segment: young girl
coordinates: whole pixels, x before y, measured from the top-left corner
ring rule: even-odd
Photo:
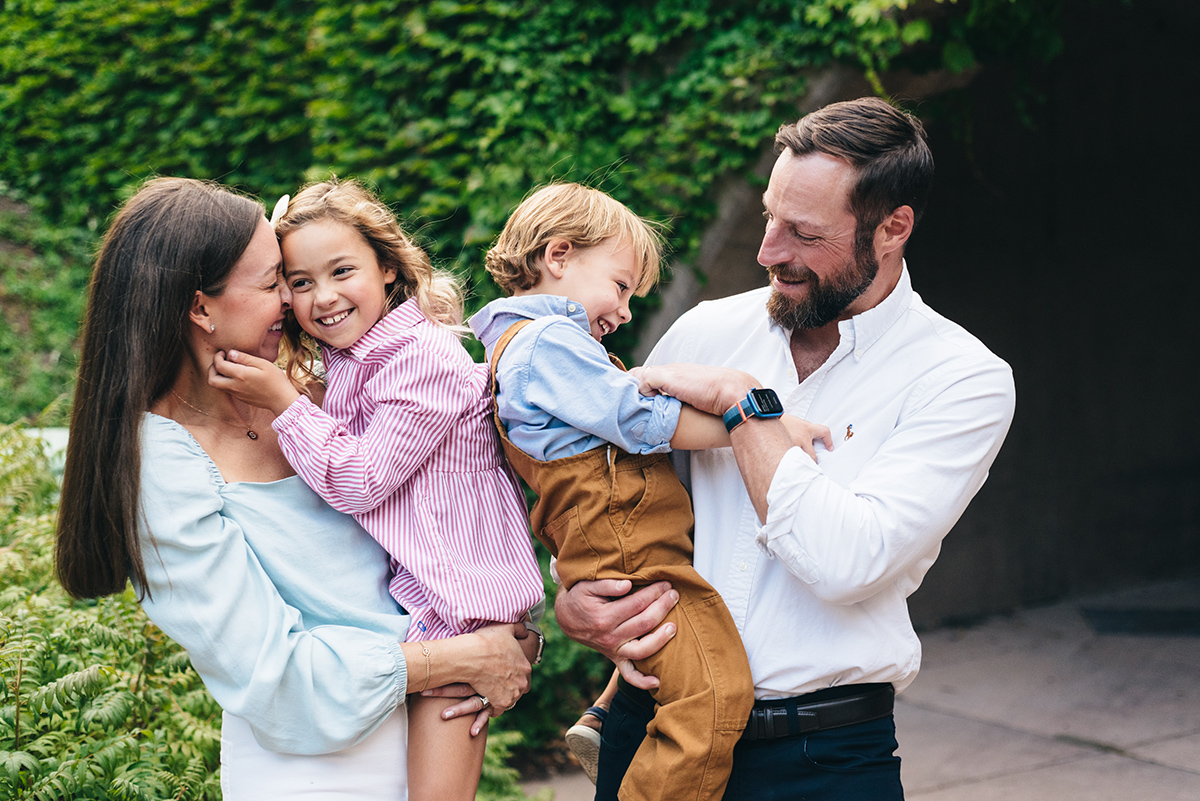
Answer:
[[[525,504],[491,422],[487,367],[475,364],[456,337],[463,317],[460,296],[454,280],[433,270],[426,254],[405,236],[391,212],[355,182],[333,180],[305,187],[275,220],[293,305],[285,327],[289,373],[301,385],[316,385],[312,354],[300,342],[297,325],[320,343],[327,388],[320,406],[296,390],[288,374],[263,359],[234,351],[218,357],[211,383],[252,404],[273,410],[280,446],[295,471],[334,508],[352,514],[391,554],[394,573],[388,589],[411,616],[407,640],[421,642],[425,661],[408,665],[410,690],[420,692],[439,650],[431,641],[473,631],[486,623],[530,621],[529,612],[543,600],[542,580],[529,540]],[[446,721],[441,716],[454,699],[409,697],[409,786],[411,799],[474,799],[486,737],[471,737],[485,728],[488,700],[477,695],[481,715]]]

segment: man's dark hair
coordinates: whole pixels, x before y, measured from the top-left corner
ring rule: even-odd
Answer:
[[[896,208],[906,204],[914,210],[914,224],[922,217],[932,182],[934,164],[923,126],[916,118],[879,98],[868,97],[829,105],[803,117],[797,123],[781,126],[775,139],[777,153],[789,148],[797,157],[819,152],[843,160],[856,168],[857,180],[849,199],[850,210],[855,216],[859,234],[870,233]]]

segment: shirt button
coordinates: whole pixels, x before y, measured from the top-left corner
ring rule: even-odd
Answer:
[[[743,561],[738,566],[739,571],[745,572],[748,569],[748,567],[747,563]]]
[[[864,353],[861,350],[855,351],[855,357],[861,359],[863,354]]]
[[[575,304],[568,304],[567,308],[568,312],[575,313],[576,309],[577,308]]]

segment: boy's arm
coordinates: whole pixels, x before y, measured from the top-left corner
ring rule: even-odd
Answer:
[[[646,395],[669,394],[699,385],[710,385],[715,388],[726,386],[735,388],[739,394],[747,383],[752,387],[760,386],[750,374],[727,368],[685,364],[634,368],[631,372],[639,378],[639,391]],[[685,403],[681,407],[679,422],[670,442],[674,450],[700,450],[730,446],[730,437],[722,419],[716,415],[705,413]],[[833,449],[832,438],[828,428],[791,415],[784,415],[781,419],[793,443],[815,459],[814,440],[822,440],[829,451]]]
[[[721,418],[700,411],[684,403],[681,407],[679,419],[675,432],[670,441],[671,449],[676,450],[701,450],[731,446],[729,435]]]

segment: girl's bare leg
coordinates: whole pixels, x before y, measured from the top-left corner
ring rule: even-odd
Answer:
[[[408,696],[408,780],[410,801],[474,801],[480,777],[487,735],[486,727],[478,736],[471,737],[470,730],[475,718],[469,715],[447,720],[441,719],[441,712],[462,699],[452,698],[424,697],[414,694]]]

